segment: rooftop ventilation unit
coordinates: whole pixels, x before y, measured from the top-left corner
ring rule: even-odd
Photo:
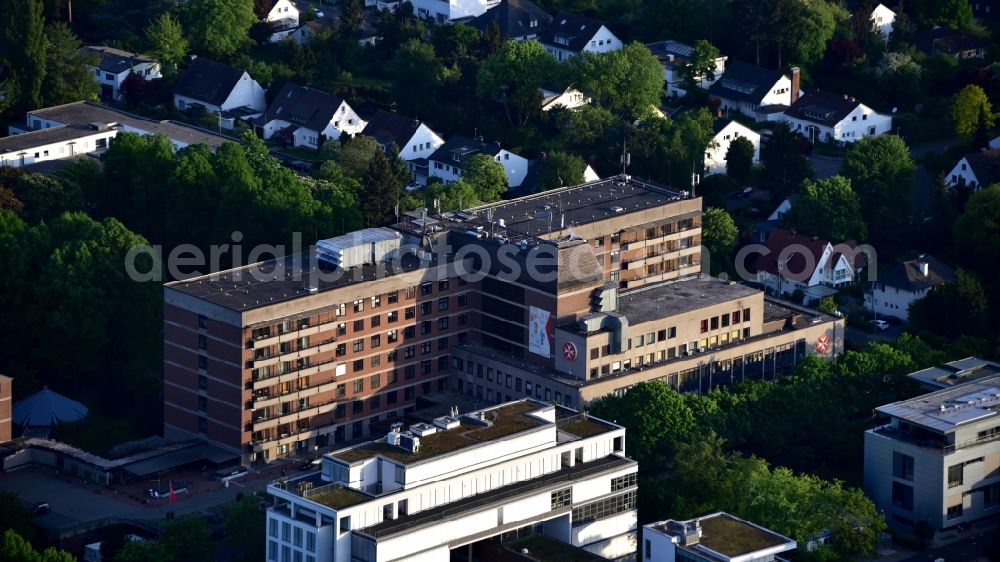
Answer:
[[[407,452],[415,454],[419,452],[420,442],[420,438],[409,432],[405,432],[398,435],[399,436],[398,446]]]
[[[410,426],[409,430],[415,435],[421,437],[433,434],[439,430],[437,426],[424,423],[418,423]]]
[[[612,212],[617,214],[620,213],[624,212],[625,209],[623,207],[619,206],[615,205],[617,206],[612,206],[610,209]]]
[[[444,416],[433,419],[434,425],[443,430],[447,430],[456,428],[460,426],[460,421],[457,417],[451,416]]]
[[[399,250],[402,236],[400,232],[387,228],[370,228],[353,232],[337,237],[318,241],[315,246],[316,258],[320,261],[338,268],[346,269],[362,265],[374,264],[384,261]]]

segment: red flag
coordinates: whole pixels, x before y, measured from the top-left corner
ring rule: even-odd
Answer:
[[[172,479],[169,483],[169,503],[175,503],[176,499],[176,495],[173,486]]]

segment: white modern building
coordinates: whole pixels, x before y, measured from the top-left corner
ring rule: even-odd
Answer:
[[[738,138],[745,138],[753,144],[754,152],[752,160],[753,165],[759,163],[760,157],[760,134],[746,126],[734,120],[718,120],[715,125],[715,133],[712,144],[706,152],[704,165],[706,175],[726,173],[726,157],[731,144]]]
[[[718,512],[686,521],[669,520],[643,525],[640,562],[771,562],[781,553],[793,550],[797,547],[796,541],[758,525],[723,512]]]
[[[97,66],[87,66],[93,72],[100,87],[100,95],[102,99],[117,101],[122,99],[121,86],[128,76],[133,73],[145,80],[153,80],[161,77],[160,64],[147,56],[105,46],[86,46],[81,50],[97,55],[99,59]]]
[[[403,432],[397,424],[385,438],[324,455],[321,471],[273,483],[267,488],[275,503],[267,512],[267,561],[301,560],[305,562],[378,562],[394,560],[448,561],[453,550],[464,549],[471,561],[483,544],[505,537],[540,534],[610,559],[635,552],[637,463],[624,457],[624,428],[574,411],[529,398],[460,415],[453,409],[450,415],[411,425]]]
[[[912,532],[917,522],[926,522],[936,529],[946,529],[1000,514],[1000,376],[990,376],[876,408],[877,413],[887,418],[889,422],[867,431],[864,436],[864,490],[885,515],[888,523],[902,530]]]
[[[683,86],[683,79],[681,70],[690,64],[690,58],[693,53],[693,47],[689,45],[673,40],[666,40],[645,45],[658,59],[664,67],[664,78],[668,96],[682,97],[687,93]],[[720,56],[715,59],[715,68],[712,76],[703,75],[698,77],[697,83],[699,87],[706,89],[716,82],[725,72],[727,56]]]
[[[922,255],[915,259],[903,262],[883,271],[879,271],[879,278],[871,284],[871,288],[865,295],[865,307],[880,317],[891,316],[906,321],[910,305],[926,296],[934,286],[953,280],[955,276],[953,269],[931,255]]]
[[[412,3],[414,15],[420,18],[439,24],[445,24],[451,21],[466,18],[471,19],[481,15],[491,8],[499,4],[499,0],[406,0]]]
[[[133,132],[141,135],[160,134],[169,138],[175,151],[193,144],[205,144],[214,149],[230,139],[219,134],[182,123],[166,120],[152,120],[90,102],[75,102],[67,104],[29,111],[24,124],[9,127],[10,136],[0,138],[0,166],[20,167],[53,160],[59,160],[101,151],[108,148],[119,132]]]

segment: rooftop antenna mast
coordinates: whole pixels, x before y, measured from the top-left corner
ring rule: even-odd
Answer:
[[[692,162],[691,185],[691,196],[694,197],[696,196],[696,191],[697,187],[700,183],[700,175],[696,171],[696,167],[695,161]]]
[[[627,168],[630,164],[630,153],[627,152],[626,140],[623,136],[623,150],[621,158],[622,168],[622,174],[624,177],[627,173]]]
[[[487,220],[489,224],[490,232],[490,238],[494,238],[494,225],[493,216],[494,210],[492,206],[487,209]]]

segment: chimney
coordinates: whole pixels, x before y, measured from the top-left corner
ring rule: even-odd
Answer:
[[[791,72],[791,92],[790,103],[793,104],[798,100],[800,92],[800,67],[792,67]]]
[[[920,255],[917,261],[917,266],[919,270],[922,277],[927,277],[929,273],[929,262],[925,259],[924,255]]]

